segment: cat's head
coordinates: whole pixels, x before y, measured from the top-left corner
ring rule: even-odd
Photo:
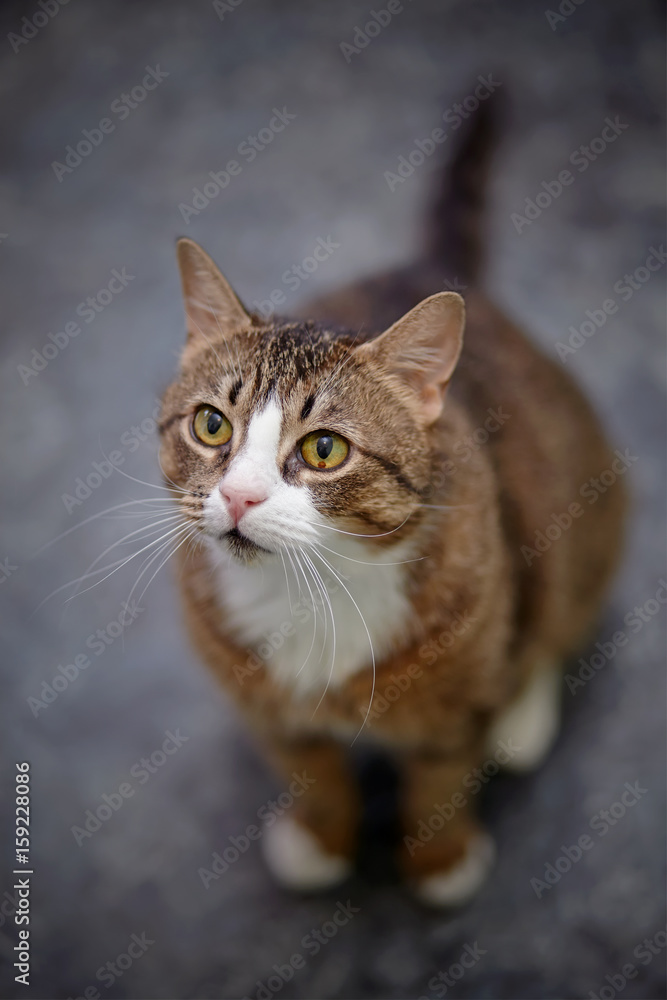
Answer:
[[[168,483],[177,487],[183,510],[210,542],[245,562],[320,542],[330,547],[336,536],[330,529],[368,536],[369,544],[388,546],[418,521],[432,468],[433,426],[442,412],[444,393],[460,353],[464,320],[463,299],[450,291],[427,298],[382,334],[369,339],[367,333],[329,329],[318,324],[281,321],[266,322],[247,312],[211,259],[196,243],[184,238],[178,244],[188,334],[178,378],[165,393],[161,422],[161,462]]]

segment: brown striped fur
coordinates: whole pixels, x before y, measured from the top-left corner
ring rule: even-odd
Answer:
[[[305,322],[266,322],[246,313],[220,275],[204,274],[212,266],[193,243],[181,243],[181,265],[187,299],[190,282],[209,283],[212,301],[227,303],[213,320],[210,312],[190,307],[190,335],[181,373],[165,395],[161,424],[163,468],[170,481],[192,492],[182,500],[186,516],[197,522],[204,501],[242,445],[249,418],[271,393],[281,399],[287,417],[280,458],[282,476],[311,490],[319,510],[341,527],[368,536],[368,547],[389,554],[399,541],[412,540],[415,552],[425,558],[406,567],[406,585],[412,612],[403,639],[377,666],[375,679],[369,665],[329,690],[313,716],[319,696],[297,698],[275,682],[265,665],[238,675],[249,654],[233,640],[233,622],[226,622],[213,583],[205,547],[183,559],[182,588],[188,624],[194,643],[247,720],[273,765],[285,776],[306,769],[317,781],[296,806],[298,818],[330,853],[352,855],[359,817],[359,798],[346,760],[346,747],[396,675],[412,676],[408,690],[368,720],[364,732],[396,757],[404,775],[403,822],[408,833],[460,788],[463,776],[484,760],[484,738],[494,717],[514,697],[541,659],[564,660],[588,637],[618,556],[624,501],[622,482],[607,491],[545,552],[528,565],[520,547],[534,546],[535,534],[580,496],[581,485],[610,467],[613,457],[592,411],[575,384],[479,293],[468,294],[463,352],[444,395],[444,408],[434,423],[424,419],[414,385],[383,367],[371,347],[375,337],[443,285],[443,262],[430,258],[411,268],[353,286],[310,305]],[[461,858],[477,823],[468,805],[421,850],[402,859],[411,877],[446,869]],[[306,432],[331,426],[355,443],[354,456],[326,477],[298,465],[294,448]],[[238,427],[230,445],[213,453],[194,442],[188,428],[195,407],[204,401],[218,406]],[[505,421],[464,461],[459,444],[484,425],[490,411],[502,412]],[[238,552],[239,557],[254,559],[258,553]]]

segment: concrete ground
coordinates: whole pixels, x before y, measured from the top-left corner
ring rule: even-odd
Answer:
[[[233,0],[227,3],[73,1],[45,21],[39,4],[5,4],[0,15],[2,352],[1,525],[3,811],[0,862],[2,996],[140,998],[396,998],[415,997],[504,998],[664,997],[665,608],[656,598],[664,578],[664,266],[626,282],[664,242],[663,24],[658,3],[602,0],[557,4],[414,0],[358,52],[340,49],[385,4]],[[341,245],[310,279],[287,293],[286,312],[340,282],[411,259],[420,244],[423,213],[436,170],[435,156],[392,192],[384,178],[481,75],[492,73],[512,98],[512,112],[490,190],[488,288],[553,353],[608,298],[619,308],[563,362],[587,388],[619,449],[630,449],[633,510],[626,557],[599,632],[604,644],[621,628],[630,636],[582,687],[564,691],[565,725],[557,746],[539,774],[491,782],[482,809],[499,846],[499,865],[475,902],[454,917],[424,912],[378,863],[337,893],[296,900],[274,886],[261,863],[257,841],[205,888],[199,873],[256,819],[258,809],[280,792],[185,638],[169,570],[158,575],[121,638],[114,624],[134,579],[131,567],[68,604],[64,590],[36,610],[51,591],[74,578],[136,522],[103,517],[38,550],[99,511],[131,499],[161,494],[118,473],[91,479],[90,495],[74,492],[111,450],[121,453],[123,473],[158,484],[154,402],[173,372],[184,328],[173,249],[174,236],[188,233],[208,247],[247,302],[265,300],[322,236]],[[32,985],[14,983],[13,762],[26,760],[32,772]],[[196,215],[179,209],[271,119],[275,106],[297,116]],[[594,845],[539,896],[530,884],[586,832]],[[511,220],[568,165],[575,179],[528,224]],[[569,160],[618,115],[618,137],[581,169]],[[123,784],[131,792],[90,837],[73,833]],[[383,775],[368,822],[386,836],[390,782]],[[311,935],[350,901],[349,921],[317,948]],[[453,986],[428,982],[455,965],[466,948],[477,960]],[[160,750],[169,730],[185,739],[149,771],[137,762]],[[98,142],[80,162],[64,159],[86,128]],[[144,100],[122,101],[149,73],[155,71]],[[617,806],[627,782],[640,788],[633,806]],[[613,823],[604,833],[595,815],[611,808]],[[90,666],[60,672],[87,652]],[[128,276],[107,295],[113,269]]]

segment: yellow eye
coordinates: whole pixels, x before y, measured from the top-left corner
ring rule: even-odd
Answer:
[[[334,432],[324,431],[317,431],[307,435],[301,445],[301,456],[308,465],[318,469],[331,469],[341,464],[345,459],[349,451],[349,444],[344,438]]]
[[[203,405],[196,411],[193,422],[193,431],[196,438],[203,443],[210,446],[219,446],[227,443],[232,435],[232,426],[226,417],[216,409],[207,405]]]

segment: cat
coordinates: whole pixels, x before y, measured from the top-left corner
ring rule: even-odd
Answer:
[[[362,802],[348,761],[350,745],[365,739],[395,758],[401,778],[401,872],[418,898],[431,906],[459,906],[478,890],[494,862],[493,842],[477,821],[470,775],[486,764],[524,771],[539,764],[557,735],[562,664],[589,636],[619,555],[625,503],[622,481],[587,504],[581,489],[617,461],[590,407],[572,380],[478,292],[456,293],[451,284],[477,280],[480,271],[485,180],[495,143],[497,117],[491,99],[471,118],[431,214],[428,248],[416,264],[313,302],[304,319],[264,318],[247,310],[209,256],[190,238],[176,244],[188,325],[180,372],[164,396],[160,421],[162,471],[199,543],[182,558],[180,577],[187,622],[194,644],[226,689],[284,782],[302,777],[307,788],[279,818],[272,816],[261,837],[266,864],[281,883],[296,890],[320,890],[346,879],[353,867]]]

